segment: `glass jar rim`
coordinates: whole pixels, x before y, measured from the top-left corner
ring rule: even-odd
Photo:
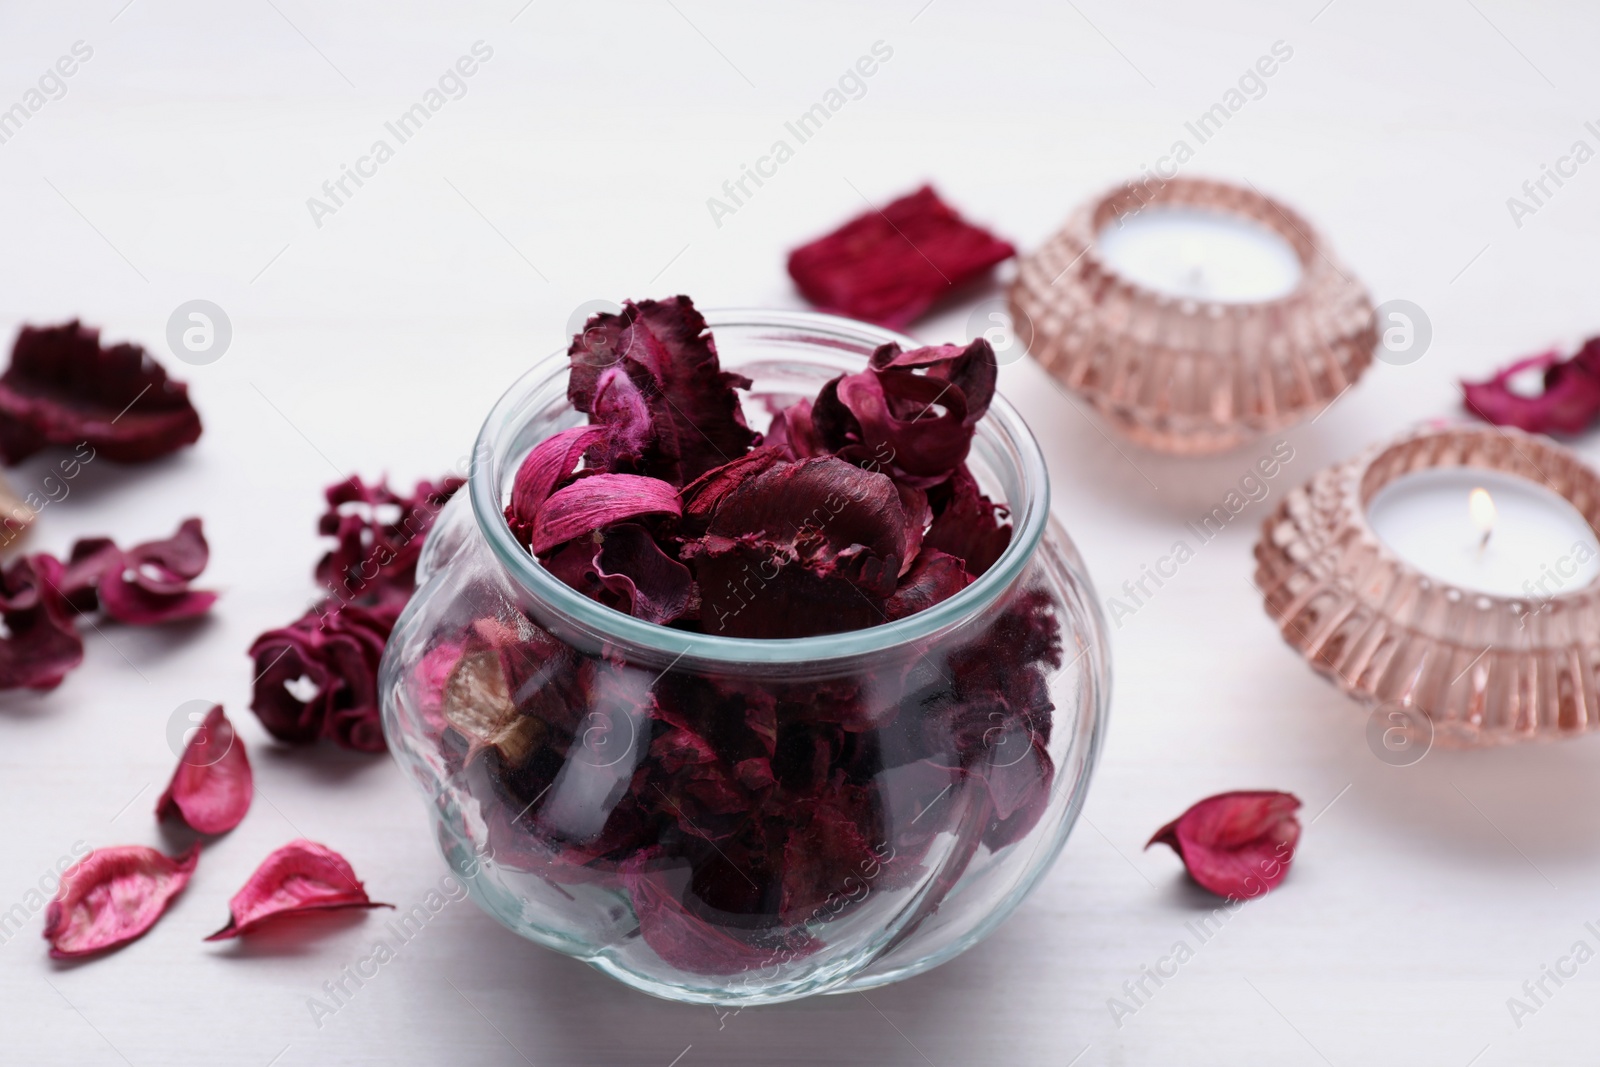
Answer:
[[[517,583],[555,612],[614,643],[700,662],[738,664],[813,664],[819,661],[853,658],[903,646],[934,635],[991,604],[1021,573],[1037,548],[1049,519],[1049,479],[1042,451],[1020,414],[998,391],[978,429],[979,435],[992,436],[1016,459],[1022,502],[1006,501],[1013,524],[1012,539],[998,560],[969,586],[939,604],[901,619],[861,629],[803,638],[765,639],[724,637],[649,623],[599,603],[560,581],[517,541],[504,518],[498,466],[512,457],[500,454],[500,440],[513,432],[507,424],[523,399],[568,370],[565,348],[536,363],[505,392],[486,418],[474,447],[468,480],[471,505],[478,526],[496,558]],[[813,336],[872,347],[893,341],[909,349],[923,346],[906,335],[846,318],[814,312],[744,308],[702,310],[710,333],[745,328],[797,329]]]

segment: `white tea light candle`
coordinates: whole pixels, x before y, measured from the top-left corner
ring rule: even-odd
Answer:
[[[1367,506],[1367,519],[1373,531],[1399,558],[1432,577],[1466,590],[1504,597],[1542,600],[1582,588],[1600,577],[1600,540],[1574,505],[1552,491],[1515,475],[1473,468],[1448,468],[1416,472],[1399,478],[1380,490]]]
[[[1278,299],[1292,292],[1301,281],[1302,269],[1297,253],[1282,236],[1256,221],[1233,214],[1182,207],[1155,207],[1108,222],[1098,235],[1099,254],[1107,265],[1130,281],[1173,296],[1223,303],[1256,303]]]

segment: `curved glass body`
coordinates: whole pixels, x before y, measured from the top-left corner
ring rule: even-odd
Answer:
[[[971,586],[927,611],[873,628],[798,640],[737,640],[652,625],[602,606],[555,580],[512,536],[501,515],[519,462],[540,439],[583,420],[565,399],[566,358],[558,352],[519,381],[493,410],[481,434],[468,487],[445,508],[424,549],[417,592],[389,642],[380,674],[385,731],[392,754],[423,790],[445,855],[482,907],[520,935],[586,961],[636,988],[676,1000],[721,1004],[766,1003],[890,982],[936,965],[975,943],[1018,904],[1056,856],[1081,806],[1104,728],[1110,680],[1103,626],[1077,552],[1049,515],[1047,473],[1035,442],[1014,411],[997,397],[975,439],[969,463],[981,486],[1009,506],[1015,535],[1003,556]],[[726,312],[707,315],[723,364],[754,380],[745,408],[754,427],[842,371],[858,370],[875,345],[904,337],[845,320],[802,313]]]

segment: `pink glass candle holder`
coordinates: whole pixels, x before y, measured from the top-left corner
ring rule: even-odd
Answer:
[[[1589,536],[1600,529],[1600,478],[1577,455],[1547,439],[1484,425],[1421,429],[1324,470],[1286,497],[1261,530],[1255,579],[1270,617],[1313,668],[1361,703],[1391,708],[1390,720],[1407,733],[1458,747],[1578,736],[1600,729],[1600,579],[1562,585],[1542,577],[1562,569],[1559,560],[1526,559],[1531,596],[1495,595],[1439,580],[1407,563],[1374,531],[1368,508],[1383,488],[1414,472],[1458,468],[1504,473],[1552,491],[1574,507]]]
[[[1061,231],[1022,262],[1008,299],[1020,333],[1031,334],[1030,353],[1056,378],[1132,441],[1155,450],[1182,455],[1211,454],[1315,416],[1361,376],[1371,362],[1377,339],[1374,310],[1364,287],[1339,263],[1309,225],[1289,208],[1248,188],[1211,180],[1152,178],[1141,184],[1129,184],[1077,209]],[[1107,259],[1100,238],[1110,224],[1175,210],[1230,218],[1260,225],[1286,242],[1299,266],[1298,279],[1284,294],[1263,300],[1202,298],[1154,287],[1128,275]]]

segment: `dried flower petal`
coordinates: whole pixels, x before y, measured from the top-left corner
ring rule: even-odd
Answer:
[[[935,549],[930,549],[919,554],[911,569],[902,579],[894,594],[886,602],[885,610],[889,621],[897,620],[927,609],[957,593],[973,581],[961,559]]]
[[[270,920],[332,909],[390,907],[394,905],[372,902],[345,857],[322,845],[301,838],[274,851],[251,876],[230,902],[230,922],[205,940],[211,941],[235,938],[251,932]]]
[[[319,533],[336,538],[336,545],[316,564],[316,579],[337,601],[373,607],[396,601],[402,606],[415,589],[415,571],[425,537],[445,504],[464,483],[461,478],[447,477],[437,482],[419,481],[410,497],[393,492],[384,480],[371,485],[354,476],[325,490],[328,509],[319,520]]]
[[[923,539],[923,550],[936,549],[964,560],[968,571],[973,577],[981,575],[1000,558],[1011,541],[1011,525],[1001,521],[1007,512],[1004,506],[993,503],[981,491],[966,466],[959,466],[947,481],[928,491],[935,517]]]
[[[220,706],[212,708],[185,748],[171,782],[158,801],[156,815],[163,818],[175,814],[197,832],[214,835],[227,832],[238,825],[248,811],[253,795],[253,777],[243,740],[239,738]]]
[[[785,638],[856,629],[884,622],[883,601],[893,593],[906,552],[905,515],[892,480],[828,455],[799,463],[777,463],[729,493],[717,507],[706,535],[686,545],[683,554],[695,563],[702,600],[702,620],[707,632],[734,637]]]
[[[1012,245],[965,221],[926,186],[883,207],[863,213],[835,231],[792,251],[788,263],[789,272],[803,296],[820,308],[897,329],[911,322],[957,285],[973,279],[1016,253]]]
[[[681,512],[678,490],[669,483],[655,478],[624,474],[598,474],[577,481],[551,495],[539,510],[532,531],[531,550],[540,556],[568,541],[591,534],[607,525],[647,515],[678,516]]]
[[[59,891],[47,908],[44,936],[50,943],[50,956],[60,959],[81,957],[132,942],[152,927],[189,880],[199,859],[199,848],[196,844],[175,860],[145,846],[115,846],[94,850],[64,874]]]
[[[587,449],[606,434],[605,428],[593,426],[578,426],[555,434],[539,443],[525,458],[514,479],[506,516],[512,530],[525,546],[529,543],[540,510],[559,485],[573,474]]]
[[[646,527],[631,523],[620,523],[595,532],[594,539],[574,540],[546,561],[546,567],[562,581],[599,602],[646,621],[666,625],[681,617],[690,607],[695,585],[690,570],[663,552]]]
[[[1287,874],[1302,828],[1294,813],[1302,804],[1291,794],[1272,791],[1242,791],[1219,794],[1196,803],[1181,816],[1157,831],[1145,848],[1161,842],[1177,851],[1191,877],[1206,890],[1230,899],[1248,899],[1274,889]]]
[[[636,420],[607,413],[600,386],[609,369],[624,370],[648,407],[652,431],[634,471],[681,486],[717,466],[742,455],[760,439],[745,423],[737,390],[751,385],[743,376],[721,370],[713,340],[702,317],[687,297],[679,296],[663,301],[626,302],[620,314],[600,314],[590,319],[582,333],[574,337],[569,352],[572,369],[567,393],[575,407],[611,427]],[[620,401],[618,406],[631,412],[633,404]]]
[[[385,750],[377,690],[377,671],[386,642],[401,609],[393,605],[370,609],[354,606],[332,607],[326,601],[287,627],[262,633],[248,651],[256,663],[252,709],[272,736],[289,743],[308,743],[324,738],[349,749],[377,753]]]
[[[1465,405],[1469,411],[1492,424],[1512,426],[1534,433],[1577,433],[1589,427],[1600,414],[1600,337],[1590,338],[1572,358],[1564,360],[1554,351],[1519,360],[1484,382],[1462,382]],[[1525,396],[1511,390],[1510,381],[1519,374],[1534,369],[1543,370],[1543,391],[1537,396]]]
[[[418,483],[412,497],[398,496],[383,482],[369,484],[354,476],[325,490],[329,509],[319,521],[320,532],[337,538],[337,545],[316,564],[316,576],[332,594],[289,625],[260,634],[249,650],[256,667],[251,707],[274,738],[293,743],[310,743],[324,738],[349,749],[377,753],[385,750],[377,694],[377,671],[387,639],[415,588],[417,563],[425,539],[445,504],[463,483],[458,477]]]
[[[97,560],[103,569],[97,585],[99,605],[108,616],[126,624],[153,625],[196,618],[206,613],[218,597],[214,592],[189,589],[189,584],[207,566],[209,551],[199,518],[186,519],[170,539],[143,543],[116,555],[102,547],[100,538],[88,542],[93,547],[89,554],[83,557],[75,545],[73,559],[81,568],[92,568],[91,560]]]
[[[83,643],[71,620],[72,610],[62,591],[66,573],[60,561],[43,554],[17,560],[0,572],[0,690],[17,688],[54,689],[83,659]]]
[[[103,457],[119,462],[141,462],[165,455],[200,438],[201,423],[182,383],[169,380],[161,366],[140,347],[126,343],[102,349],[97,331],[73,321],[62,326],[22,329],[13,348],[11,365],[0,379],[0,459],[12,465],[50,444],[88,443]]]

